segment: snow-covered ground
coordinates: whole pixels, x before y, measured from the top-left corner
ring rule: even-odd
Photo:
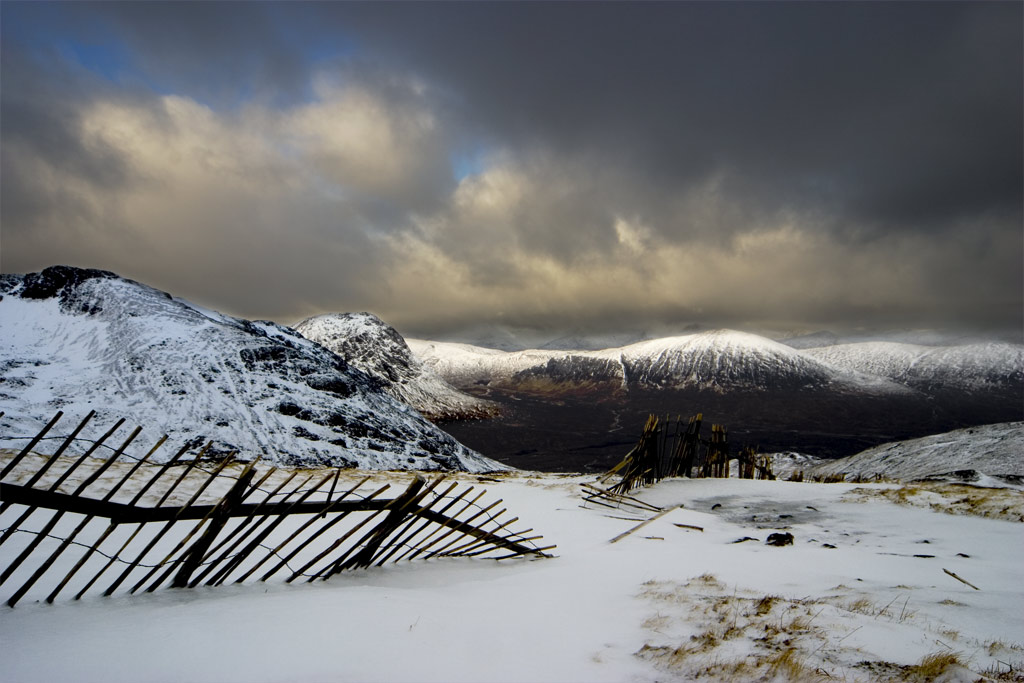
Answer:
[[[1024,524],[951,514],[890,503],[870,492],[892,490],[896,485],[820,484],[739,480],[666,480],[635,495],[671,511],[613,544],[609,541],[652,515],[580,505],[579,485],[593,478],[520,472],[481,482],[509,510],[558,546],[553,559],[522,561],[431,560],[350,572],[311,585],[255,584],[44,604],[28,601],[0,610],[0,679],[10,681],[667,681],[706,675],[710,680],[908,680],[923,657],[952,652],[972,671],[949,669],[950,680],[969,680],[1024,666]],[[768,534],[785,531],[796,537],[792,547],[766,546]],[[0,566],[16,551],[10,542],[0,548]],[[402,484],[409,474],[374,474]],[[944,569],[979,587],[977,591],[945,573]],[[0,526],[19,510],[15,505],[0,518]],[[478,475],[456,474],[460,480],[480,482]]]

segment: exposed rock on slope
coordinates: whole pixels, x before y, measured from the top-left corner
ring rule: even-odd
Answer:
[[[311,341],[318,343],[341,357],[353,366],[379,381],[386,392],[395,398],[412,406],[429,419],[445,420],[487,417],[496,413],[498,407],[491,402],[470,396],[460,391],[446,382],[414,356],[402,336],[393,328],[370,313],[343,313],[321,315],[306,319],[295,326],[295,330]]]
[[[147,439],[167,432],[175,442],[214,440],[214,452],[239,451],[241,458],[261,455],[271,463],[293,465],[342,465],[381,469],[406,469],[487,471],[504,467],[466,448],[380,389],[380,384],[329,351],[282,326],[227,317],[108,272],[56,266],[34,274],[0,276],[0,406],[0,437],[33,435],[59,408],[73,418],[97,410],[93,433],[121,416],[144,427]]]

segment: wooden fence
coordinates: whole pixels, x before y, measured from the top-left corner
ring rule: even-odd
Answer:
[[[340,469],[316,470],[257,469],[258,462],[239,463],[232,458],[203,460],[210,444],[190,455],[187,445],[160,464],[152,464],[168,437],[164,436],[140,458],[128,451],[142,429],[136,428],[116,448],[106,444],[123,425],[123,418],[94,442],[77,438],[95,414],[91,412],[67,437],[47,437],[63,415],[59,413],[3,465],[0,476],[0,584],[15,588],[6,601],[12,607],[33,589],[51,603],[63,592],[77,600],[92,590],[108,597],[120,589],[132,593],[169,586],[181,588],[284,577],[285,581],[326,579],[342,571],[419,558],[476,557],[500,560],[519,557],[550,557],[532,529],[510,531],[519,518],[508,516],[499,499],[489,503],[475,485],[416,475],[395,497],[384,497],[393,484],[370,484],[371,476]],[[48,455],[39,453],[40,443],[59,440],[59,446]],[[114,450],[108,457],[95,457],[100,447]]]
[[[770,457],[759,455],[754,448],[745,447],[735,456],[730,455],[727,430],[724,425],[712,424],[710,439],[704,440],[700,436],[704,415],[698,414],[684,423],[681,416],[672,421],[667,415],[662,419],[654,415],[649,416],[637,444],[622,461],[598,479],[598,483],[584,485],[584,501],[616,506],[644,507],[655,510],[660,509],[628,496],[629,492],[638,487],[651,485],[667,477],[729,477],[731,460],[738,460],[738,474],[740,478],[774,479]],[[610,486],[605,485],[617,477],[618,481]]]

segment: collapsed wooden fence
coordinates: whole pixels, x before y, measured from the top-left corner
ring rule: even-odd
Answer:
[[[91,412],[67,437],[46,437],[63,415],[59,413],[1,468],[0,477],[0,586],[15,587],[5,602],[12,607],[34,588],[49,604],[63,592],[77,600],[92,590],[108,597],[120,589],[132,593],[166,587],[213,586],[283,576],[285,581],[326,579],[342,571],[419,558],[478,557],[500,560],[518,557],[550,557],[532,529],[510,531],[519,518],[509,517],[500,500],[484,501],[485,492],[472,485],[416,475],[397,496],[383,497],[392,484],[368,485],[372,477],[340,469],[298,471],[271,467],[261,472],[255,460],[245,464],[227,458],[214,462],[203,459],[211,444],[190,455],[187,445],[160,464],[152,462],[168,437],[161,438],[140,458],[128,452],[141,429],[136,427],[108,458],[94,455],[123,426],[123,419],[74,457],[79,435],[95,414]],[[48,456],[37,451],[44,439],[60,440],[60,445]]]
[[[672,421],[667,415],[662,419],[654,415],[649,416],[636,446],[614,467],[599,478],[597,484],[585,484],[583,494],[585,501],[612,505],[659,509],[627,495],[636,488],[650,485],[668,477],[687,477],[698,478],[714,477],[725,478],[730,476],[730,461],[738,460],[738,477],[749,479],[775,479],[770,457],[757,454],[757,450],[746,446],[735,456],[730,455],[727,430],[724,425],[712,424],[710,439],[704,440],[700,435],[704,416],[699,413],[684,423],[681,416]],[[619,480],[610,486],[606,485],[617,476]]]

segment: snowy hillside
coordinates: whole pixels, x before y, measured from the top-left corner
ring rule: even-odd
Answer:
[[[241,457],[262,456],[271,463],[300,465],[351,465],[376,469],[463,469],[480,472],[502,467],[468,449],[381,390],[379,384],[332,353],[287,328],[272,323],[241,320],[208,311],[167,294],[107,272],[58,266],[25,276],[5,275],[0,280],[0,406],[0,437],[33,435],[58,409],[79,420],[91,409],[99,412],[91,431],[99,433],[120,417],[145,427],[144,436],[152,441],[166,432],[174,443],[214,441],[213,454],[239,450]]]
[[[973,427],[916,439],[885,444],[867,450],[855,455],[822,463],[810,469],[810,474],[834,474],[845,473],[850,477],[871,478],[877,476],[905,481],[948,474],[954,472],[975,471],[979,476],[996,477],[1024,477],[1024,422],[1014,422]]]
[[[497,410],[493,403],[470,396],[456,389],[442,379],[413,355],[405,341],[397,331],[372,314],[366,313],[324,314],[309,318],[297,324],[294,329],[308,339],[321,345],[343,358],[351,365],[379,381],[385,392],[397,399],[412,406],[430,420],[443,420],[487,417]]]

